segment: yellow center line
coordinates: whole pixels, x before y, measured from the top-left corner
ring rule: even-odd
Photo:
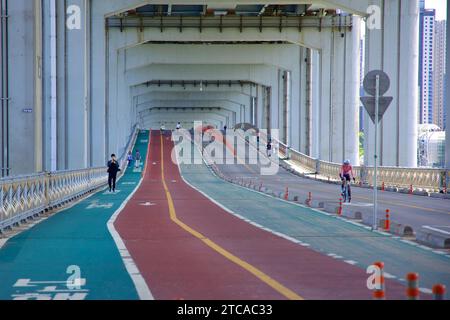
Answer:
[[[169,209],[170,217],[172,221],[187,232],[200,240],[213,250],[244,269],[271,287],[282,295],[291,300],[303,300],[305,299],[292,291],[257,268],[234,255],[200,233],[178,219],[171,194],[165,180],[164,165],[164,150],[163,145],[164,143],[162,135],[161,138],[161,177],[167,200]]]

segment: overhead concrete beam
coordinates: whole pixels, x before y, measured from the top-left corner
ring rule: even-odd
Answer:
[[[247,44],[233,45],[220,45],[156,44],[145,44],[127,49],[126,53],[127,59],[126,70],[136,69],[155,64],[200,65],[204,64],[209,65],[231,65],[236,64],[236,53],[239,53],[239,64],[246,65],[265,65],[274,66],[285,69],[292,69],[297,60],[293,58],[299,50],[298,45],[292,44],[281,44],[276,46],[264,45],[251,45]]]
[[[250,97],[246,95],[239,94],[221,93],[217,93],[191,92],[185,92],[171,93],[169,94],[165,92],[157,92],[153,93],[136,96],[136,101],[137,105],[153,100],[183,101],[229,101],[238,104],[250,104]]]
[[[151,81],[165,80],[166,81],[174,80],[197,81],[205,80],[212,81],[218,80],[227,81],[231,80],[236,81],[248,81],[268,86],[272,85],[270,83],[271,73],[276,72],[275,68],[262,65],[152,65],[147,67],[134,70],[127,71],[125,75],[128,86],[136,86]]]
[[[203,86],[203,91],[200,92],[199,86],[188,86],[184,89],[180,86],[162,86],[158,87],[157,85],[147,86],[145,83],[140,85],[131,87],[131,95],[138,97],[142,95],[150,94],[154,92],[157,93],[171,93],[175,94],[182,93],[196,93],[219,94],[224,94],[222,93],[241,95],[250,97],[253,96],[249,85],[246,84],[242,86],[238,85],[232,85],[231,87],[222,85],[218,87],[214,85]]]

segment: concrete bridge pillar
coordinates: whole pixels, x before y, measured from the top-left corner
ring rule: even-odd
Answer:
[[[375,0],[370,2],[380,7],[383,17],[380,29],[368,29],[366,35],[366,71],[377,69],[384,70],[389,76],[391,80],[391,86],[386,95],[394,97],[394,101],[385,114],[380,126],[380,148],[379,155],[380,165],[387,166],[417,167],[417,148],[418,86],[418,44],[419,10],[417,0],[409,0],[387,1]],[[374,137],[374,127],[366,111],[364,117],[365,145],[365,160],[367,164],[373,165]]]

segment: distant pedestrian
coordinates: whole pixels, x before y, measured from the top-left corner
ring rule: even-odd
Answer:
[[[270,140],[269,140],[267,144],[267,148],[266,146],[267,152],[267,156],[270,157],[271,157],[272,149],[272,144]]]
[[[160,128],[161,135],[163,135],[165,130],[166,130],[164,123],[163,122]]]
[[[177,131],[181,129],[182,127],[180,122],[178,122],[176,126],[176,129]]]
[[[135,159],[135,168],[139,168],[140,166],[141,159],[141,155],[139,150],[136,150]]]
[[[129,167],[131,167],[133,159],[133,156],[131,151],[129,151],[127,156],[128,166]]]
[[[108,180],[109,188],[109,192],[113,191],[114,193],[116,188],[117,173],[121,171],[119,164],[117,161],[116,156],[115,154],[111,154],[111,159],[108,163],[108,169],[107,171],[109,175]]]

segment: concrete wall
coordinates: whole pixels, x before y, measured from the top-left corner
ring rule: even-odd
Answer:
[[[103,165],[110,153],[121,153],[133,127],[138,121],[153,126],[167,118],[169,122],[177,118],[176,111],[170,112],[170,107],[200,108],[221,107],[212,113],[200,112],[196,109],[189,112],[191,118],[200,117],[219,125],[253,121],[252,112],[258,126],[281,129],[281,138],[289,143],[293,148],[325,160],[337,162],[347,159],[358,165],[359,89],[359,63],[354,63],[359,57],[360,18],[354,16],[352,30],[304,28],[300,33],[296,28],[280,30],[276,28],[264,30],[245,29],[242,33],[237,29],[225,29],[222,33],[214,29],[187,29],[180,33],[178,29],[163,30],[148,28],[105,29],[105,16],[143,2],[120,0],[88,0],[56,1],[57,19],[56,64],[57,99],[56,146],[52,148],[55,135],[49,122],[52,114],[50,93],[51,75],[48,40],[44,40],[44,96],[40,99],[40,84],[33,75],[39,73],[39,46],[34,45],[34,12],[22,0],[11,2],[11,21],[14,45],[12,51],[15,78],[11,80],[14,127],[14,158],[19,159],[31,149],[42,153],[27,161],[15,161],[15,172],[30,172],[51,167],[56,153],[57,170],[72,169]],[[384,1],[385,29],[368,31],[368,69],[381,68],[391,71],[393,84],[389,93],[396,99],[384,122],[381,134],[383,165],[412,165],[415,158],[415,100],[414,87],[415,55],[413,38],[416,15],[414,1]],[[249,81],[255,84],[239,88],[231,87],[207,88],[200,94],[197,89],[177,87],[147,87],[146,82],[156,80],[232,80]],[[148,41],[198,41],[213,42],[218,39],[225,41],[282,41],[287,44],[235,45],[213,45],[147,44]],[[369,3],[381,4],[381,0],[365,1],[321,1],[345,9],[353,8],[355,12],[362,13]],[[81,28],[73,30],[66,29],[67,7],[74,4],[81,8]],[[44,39],[48,38],[48,15],[44,14]],[[30,115],[20,111],[30,105],[38,112]],[[40,129],[35,123],[44,123],[43,138]],[[139,119],[140,111],[147,112],[145,120]],[[167,111],[157,113],[153,109],[159,106]],[[368,125],[366,129],[368,142],[372,128]],[[44,0],[43,4],[46,9],[52,0]],[[39,101],[43,101],[44,107],[41,116]],[[252,100],[257,107],[252,111]],[[370,155],[370,142],[366,147]]]
[[[31,173],[42,170],[42,143],[40,139],[42,130],[42,124],[40,120],[36,126],[36,121],[41,115],[42,66],[42,54],[39,33],[40,22],[39,17],[40,10],[39,1],[19,0],[8,1],[8,25],[9,29],[8,42],[8,57],[9,75],[8,79],[9,89],[9,104],[9,152],[11,175]],[[31,109],[31,113],[24,112],[25,109]]]

